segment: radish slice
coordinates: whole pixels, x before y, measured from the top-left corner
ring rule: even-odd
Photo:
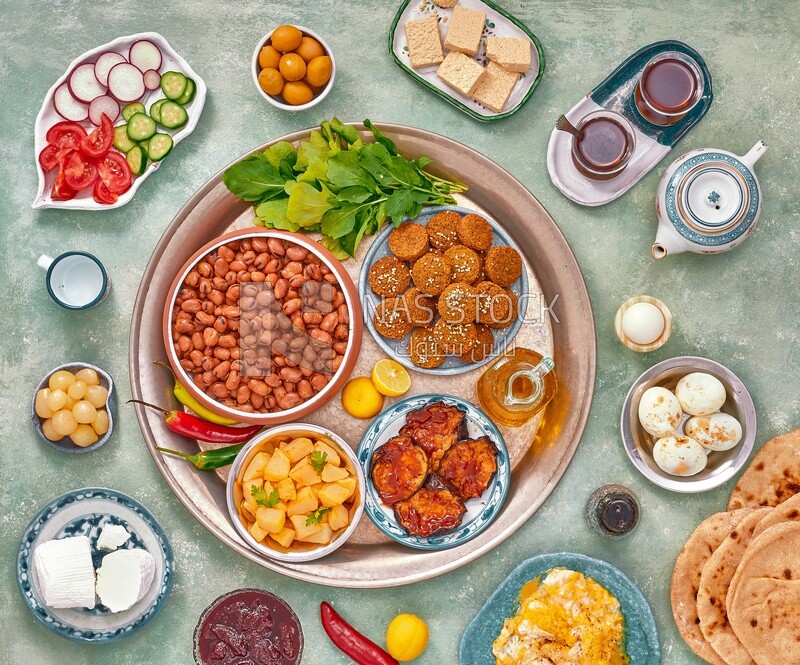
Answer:
[[[75,68],[68,78],[68,83],[70,91],[74,97],[78,100],[88,104],[95,98],[100,96],[106,93],[106,87],[102,85],[95,76],[93,63],[86,63]]]
[[[115,65],[126,61],[125,57],[116,52],[105,52],[99,57],[94,66],[94,74],[101,85],[108,86],[108,73]]]
[[[88,116],[88,105],[75,99],[69,89],[68,84],[64,81],[56,90],[53,96],[53,106],[56,112],[66,120],[77,122],[85,121]]]
[[[160,68],[162,60],[162,54],[156,45],[148,40],[141,40],[134,43],[129,50],[129,61],[143,72],[152,69],[157,70]]]
[[[112,97],[107,95],[103,95],[94,99],[89,106],[89,117],[92,123],[97,126],[101,126],[101,116],[104,114],[108,116],[113,123],[118,117],[120,109],[119,103]]]
[[[148,69],[144,74],[144,84],[148,90],[155,90],[159,88],[161,75],[154,69]]]
[[[131,102],[140,99],[145,93],[145,87],[142,71],[133,65],[128,63],[119,63],[110,70],[108,77],[108,86],[112,95],[122,102]]]

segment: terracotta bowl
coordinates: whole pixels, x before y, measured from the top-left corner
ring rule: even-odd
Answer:
[[[165,302],[162,323],[163,340],[169,363],[179,379],[199,402],[217,414],[241,422],[264,425],[274,425],[299,419],[315,411],[334,396],[352,372],[360,351],[363,333],[363,315],[356,288],[341,262],[317,242],[307,236],[271,229],[257,229],[250,228],[228,232],[201,247],[183,266],[172,283]],[[181,365],[172,339],[172,313],[179,290],[187,276],[208,253],[232,241],[250,238],[278,238],[298,245],[319,257],[336,277],[340,288],[344,293],[349,316],[350,333],[347,347],[340,366],[322,390],[297,406],[279,412],[252,413],[224,405],[198,388],[190,375]]]

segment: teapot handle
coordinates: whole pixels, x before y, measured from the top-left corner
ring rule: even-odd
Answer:
[[[768,147],[766,143],[763,140],[759,140],[745,155],[740,158],[743,163],[751,169],[755,163],[766,151]]]

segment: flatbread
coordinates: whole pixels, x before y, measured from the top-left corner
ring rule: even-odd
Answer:
[[[800,429],[777,437],[764,444],[733,489],[728,506],[729,510],[751,507],[777,506],[787,499],[800,492]]]
[[[768,528],[775,525],[783,522],[800,521],[800,494],[796,494],[773,509],[766,513],[764,518],[757,524],[753,532],[752,538],[755,538]]]
[[[734,577],[734,598],[729,617],[732,626],[738,638],[753,656],[758,665],[786,665],[800,662],[800,558],[800,522],[788,522],[770,527],[752,541]]]
[[[674,569],[671,585],[671,602],[675,623],[686,644],[700,657],[713,665],[726,665],[706,640],[700,629],[696,602],[702,567],[705,562],[742,519],[753,511],[746,509],[730,512],[723,512],[712,515],[702,522],[690,536],[677,558]]]
[[[697,596],[697,613],[700,620],[699,626],[703,635],[714,650],[728,665],[752,665],[754,661],[736,636],[728,621],[725,602],[729,585],[751,539],[754,529],[773,509],[763,508],[754,511],[744,517],[741,521],[720,544],[703,565]]]

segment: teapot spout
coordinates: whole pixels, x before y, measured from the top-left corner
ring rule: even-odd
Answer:
[[[656,235],[656,239],[651,248],[651,253],[654,259],[660,260],[671,254],[677,254],[686,251],[687,247],[683,238],[675,231],[673,226],[662,221],[659,225]]]
[[[759,140],[744,156],[740,157],[741,161],[747,166],[752,169],[755,163],[766,151],[768,146],[763,140]]]

